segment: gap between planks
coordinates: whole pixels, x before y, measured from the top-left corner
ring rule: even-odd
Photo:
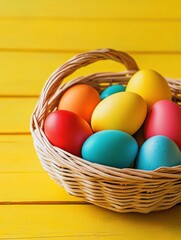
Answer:
[[[90,203],[83,201],[17,201],[19,202],[13,201],[2,201],[1,200],[0,205],[91,205]]]
[[[87,52],[94,49],[59,49],[39,48],[0,48],[0,52],[27,52],[46,53],[62,53],[79,54],[85,52]],[[157,51],[153,50],[153,51],[146,50],[142,51],[124,50],[124,52],[127,52],[129,54],[140,54],[145,55],[149,54],[153,55],[158,54],[168,55],[175,54],[181,54],[181,51],[177,50],[178,51],[171,51],[173,50],[167,51]],[[73,58],[73,55],[72,56]]]

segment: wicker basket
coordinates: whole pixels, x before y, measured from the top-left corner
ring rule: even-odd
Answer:
[[[168,209],[176,204],[181,202],[181,166],[160,168],[153,171],[146,171],[128,168],[123,169],[119,169],[92,163],[71,154],[61,149],[51,145],[47,139],[43,131],[44,121],[49,113],[56,109],[59,100],[64,91],[69,87],[78,83],[85,83],[93,86],[100,91],[115,83],[126,84],[129,79],[138,69],[137,65],[132,57],[123,52],[117,51],[110,49],[101,49],[80,54],[74,57],[57,69],[50,77],[47,81],[42,91],[38,102],[32,115],[31,122],[31,132],[34,142],[35,149],[44,168],[48,173],[52,179],[65,188],[68,193],[81,198],[87,202],[118,212],[134,212],[147,213],[153,211]],[[101,60],[106,60],[108,59],[117,61],[125,65],[127,70],[119,73],[111,72],[96,73],[85,77],[81,77],[62,85],[61,82],[76,70],[91,63]],[[181,83],[179,80],[167,79],[173,94],[173,99],[179,104],[181,101]]]

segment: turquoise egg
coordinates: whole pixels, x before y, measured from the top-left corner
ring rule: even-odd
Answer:
[[[95,133],[88,138],[87,138],[82,147],[82,157],[86,160],[90,161],[90,162],[118,168],[125,168],[132,167],[134,163],[138,150],[138,145],[135,139],[130,135],[129,134],[122,131],[116,130],[105,130]]]
[[[134,168],[151,171],[149,170],[154,170],[160,167],[170,167],[178,165],[181,165],[181,153],[179,148],[174,141],[173,141],[169,138],[165,136],[159,135],[150,138],[144,142],[140,149],[136,160],[135,166],[136,167]]]
[[[105,89],[101,94],[101,96],[100,94],[101,100],[102,100],[107,97],[113,94],[118,92],[122,92],[125,91],[126,87],[120,84],[116,84],[111,86],[110,86]]]

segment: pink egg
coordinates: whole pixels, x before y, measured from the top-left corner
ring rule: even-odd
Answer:
[[[168,137],[174,141],[178,146],[181,150],[181,107],[175,103],[170,100],[161,100],[153,104],[148,113],[146,120],[145,119],[144,130],[145,138],[147,139],[153,136],[158,135],[163,135]]]

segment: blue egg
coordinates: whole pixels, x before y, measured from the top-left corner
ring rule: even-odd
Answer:
[[[101,97],[101,101],[102,100],[107,97],[113,94],[118,92],[122,92],[125,91],[126,87],[120,84],[115,84],[117,85],[113,85],[108,87],[102,92],[100,96]]]
[[[135,167],[135,168],[144,170],[148,170],[148,171],[157,169],[157,168],[165,166],[168,167],[176,166],[177,165],[181,165],[181,152],[179,148],[174,141],[173,141],[169,138],[165,136],[159,135],[150,138],[144,142],[140,149],[136,160]]]
[[[82,156],[84,159],[89,161],[93,163],[96,163],[108,166],[120,168],[125,168],[132,167],[134,163],[138,150],[138,145],[136,141],[132,136],[127,133],[117,130],[103,130],[92,135],[85,141],[82,147]]]

